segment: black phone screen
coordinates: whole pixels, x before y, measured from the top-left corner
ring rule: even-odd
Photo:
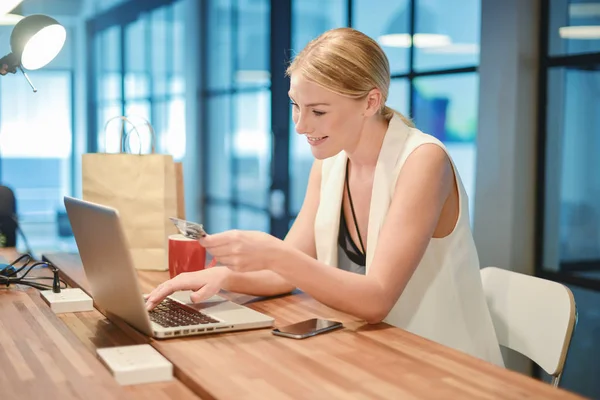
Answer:
[[[340,322],[328,320],[314,318],[294,324],[282,327],[278,329],[281,333],[285,333],[293,335],[305,335],[325,330],[328,330],[335,327],[341,326]]]

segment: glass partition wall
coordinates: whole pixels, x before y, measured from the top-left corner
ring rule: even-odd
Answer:
[[[545,23],[542,35],[542,49],[540,99],[540,160],[538,178],[544,185],[538,199],[542,214],[539,219],[539,239],[540,273],[600,289],[600,204],[597,200],[600,193],[600,161],[595,150],[600,150],[600,114],[596,113],[600,92],[600,10],[591,4],[565,0],[545,2],[543,18]]]
[[[283,238],[301,207],[313,158],[309,147],[303,137],[295,133],[288,98],[289,80],[283,75],[289,60],[311,40],[327,30],[338,27],[351,26],[376,39],[383,47],[390,61],[393,76],[388,105],[413,118],[420,129],[436,136],[446,144],[454,158],[470,198],[474,197],[477,113],[480,15],[480,1],[402,0],[392,1],[376,0],[215,0],[204,2],[202,44],[204,89],[202,95],[204,180],[206,187],[204,202],[205,223],[210,231],[238,228],[263,230]]]
[[[288,96],[289,80],[284,76],[289,60],[309,42],[328,29],[351,26],[371,36],[381,44],[389,58],[393,75],[388,105],[414,119],[419,128],[436,136],[446,144],[454,158],[470,198],[473,199],[475,174],[480,8],[480,0],[395,0],[218,0],[196,1],[199,8],[198,19],[188,17],[187,22],[199,24],[198,52],[201,60],[197,74],[200,82],[196,105],[188,106],[198,117],[198,148],[187,148],[185,137],[186,106],[183,92],[187,85],[182,73],[187,61],[182,46],[181,27],[185,18],[182,3],[196,0],[163,0],[150,2],[125,1],[88,21],[88,34],[92,44],[89,55],[88,151],[118,151],[118,128],[105,127],[108,119],[120,115],[140,116],[150,121],[157,131],[158,150],[171,153],[177,158],[199,157],[198,175],[185,178],[198,181],[202,188],[198,211],[209,231],[215,232],[233,228],[262,230],[283,237],[299,211],[302,203],[313,158],[308,145],[294,130]]]
[[[179,161],[186,153],[185,81],[184,72],[186,60],[183,39],[186,7],[183,1],[164,0],[151,2],[141,2],[129,1],[111,8],[89,20],[87,24],[89,44],[88,67],[88,152],[120,152],[120,124],[112,125],[106,123],[114,117],[129,116],[135,124],[141,125],[144,120],[151,123],[155,132],[156,152],[172,154]],[[149,146],[148,131],[143,131],[142,148],[145,152]]]
[[[269,0],[240,1],[222,0],[204,2],[205,24],[201,40],[205,56],[202,106],[205,117],[203,127],[205,133],[203,159],[205,190],[205,223],[209,231],[216,232],[233,227],[266,231],[270,231],[271,221],[270,203],[272,184],[272,154],[275,144],[271,134],[272,112],[270,53],[270,24],[271,6]]]
[[[600,194],[600,158],[596,157],[600,149],[600,115],[597,111],[600,98],[600,11],[599,3],[572,0],[541,0],[538,138],[537,198],[535,267],[536,275],[568,285],[573,292],[578,311],[578,322],[572,340],[561,386],[592,398],[600,398],[600,389],[597,378],[600,371],[598,334],[600,328],[600,204],[597,199]]]

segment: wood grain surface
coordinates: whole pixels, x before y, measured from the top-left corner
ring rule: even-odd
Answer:
[[[525,399],[577,399],[581,397],[526,376],[493,365],[386,324],[368,325],[357,319],[329,308],[302,293],[267,299],[229,293],[228,298],[274,317],[276,327],[314,317],[337,319],[344,323],[344,329],[302,340],[288,339],[272,335],[268,329],[164,340],[151,340],[151,344],[174,364],[176,376],[194,392],[207,399],[333,399]],[[74,284],[90,290],[77,255],[47,254],[46,258],[53,261]],[[169,276],[167,272],[138,271],[142,288],[146,293]]]
[[[62,321],[87,349],[94,354],[97,348],[131,345],[149,343],[149,338],[128,326],[123,326],[109,320],[97,310],[88,312],[59,314]],[[183,400],[200,399],[190,389],[178,380],[174,381],[125,386],[124,390],[128,393],[130,398],[142,400],[147,399],[179,399]]]
[[[93,354],[85,349],[78,339],[56,316],[42,300],[37,292],[5,289],[0,289],[0,364],[2,368],[0,375],[0,398],[5,399],[119,399],[128,398],[125,391],[121,388]]]
[[[96,310],[88,312],[54,314],[41,299],[38,291],[22,285],[0,288],[0,365],[3,369],[0,373],[0,399],[116,399],[123,398],[144,400],[149,399],[180,399],[185,400],[200,399],[190,389],[177,379],[167,382],[125,386],[119,386],[104,366],[96,357],[97,348],[149,343],[149,338],[126,325],[112,322]],[[34,379],[24,383],[11,377],[11,371],[28,371],[36,371]],[[16,259],[18,255],[14,249],[0,249],[0,257],[4,261]],[[31,357],[30,352],[21,357],[15,348],[17,343],[16,349],[43,348],[38,357]],[[52,276],[51,272],[46,268],[37,268],[31,272],[29,276]],[[79,373],[73,373],[73,359],[79,368]],[[18,364],[18,368],[7,363],[5,357]],[[47,366],[46,370],[41,371],[39,363]],[[52,361],[59,354],[63,355],[56,361]],[[37,309],[33,308],[35,315],[31,310],[32,303]],[[84,374],[84,379],[80,381],[80,374]],[[71,364],[64,362],[71,359]],[[25,373],[26,378],[31,377]]]

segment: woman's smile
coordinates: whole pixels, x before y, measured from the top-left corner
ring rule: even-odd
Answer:
[[[308,143],[312,146],[317,146],[323,143],[329,137],[327,136],[317,137],[311,136],[307,136]]]

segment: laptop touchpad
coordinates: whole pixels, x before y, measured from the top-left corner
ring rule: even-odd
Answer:
[[[251,319],[256,319],[257,315],[266,319],[273,319],[246,307],[237,304],[216,295],[200,303],[192,303],[190,297],[191,291],[179,291],[169,296],[180,301],[195,309],[202,311],[203,313],[211,315],[219,319],[227,321],[243,321],[250,317],[254,317]],[[258,318],[262,320],[263,318]]]
[[[216,295],[210,298],[199,303],[193,303],[190,298],[191,291],[181,291],[173,293],[170,297],[173,298],[195,309],[203,311],[205,313],[220,312],[224,311],[244,309],[244,307]]]

